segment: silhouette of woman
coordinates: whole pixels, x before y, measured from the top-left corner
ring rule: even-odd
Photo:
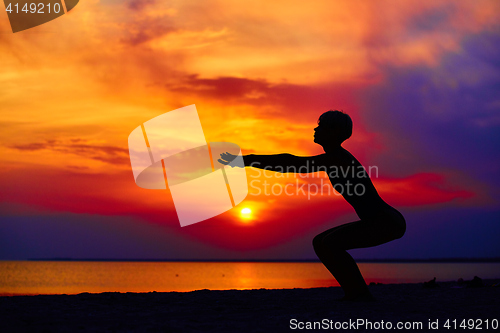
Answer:
[[[335,227],[322,232],[313,239],[313,247],[318,257],[339,283],[346,295],[340,300],[355,301],[367,301],[373,299],[356,263],[346,250],[376,246],[402,237],[406,229],[405,220],[401,213],[381,199],[367,173],[358,160],[340,145],[352,135],[352,120],[348,115],[340,111],[331,110],[324,113],[319,117],[318,125],[315,129],[314,142],[322,146],[326,153],[315,156],[296,156],[289,154],[265,155],[247,155],[243,157],[245,165],[257,168],[281,172],[287,172],[308,173],[320,171],[326,171],[333,186],[355,210],[360,220]],[[219,163],[227,164],[236,157],[228,153],[223,153]]]

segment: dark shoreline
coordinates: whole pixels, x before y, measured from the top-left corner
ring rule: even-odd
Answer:
[[[301,322],[316,322],[325,319],[335,322],[363,319],[375,322],[393,322],[412,321],[428,325],[429,321],[439,321],[440,329],[431,331],[456,331],[443,328],[444,321],[455,319],[459,322],[464,319],[500,320],[498,313],[500,302],[500,287],[493,287],[500,279],[484,280],[485,287],[471,288],[458,288],[457,282],[439,282],[439,287],[425,289],[422,284],[389,284],[368,286],[378,301],[365,303],[334,301],[344,294],[339,287],[300,289],[202,290],[187,292],[112,293],[65,295],[51,295],[0,297],[0,319],[2,332],[213,332],[291,332],[290,321],[294,319]],[[365,328],[356,331],[372,331]],[[429,331],[425,325],[422,331]]]

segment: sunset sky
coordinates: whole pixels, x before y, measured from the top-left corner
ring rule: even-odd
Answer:
[[[403,238],[375,248],[352,250],[354,258],[410,258],[499,257],[500,249],[500,1],[486,1],[226,1],[83,0],[67,15],[28,30],[13,34],[5,10],[0,15],[0,259],[54,258],[173,259],[315,259],[311,238],[323,230],[358,219],[352,208],[337,195],[264,195],[264,187],[251,187],[248,197],[234,209],[209,220],[181,229],[169,191],[141,189],[135,184],[128,155],[127,136],[140,124],[168,111],[195,103],[207,140],[238,143],[244,153],[314,155],[323,152],[312,140],[319,114],[331,109],[345,110],[354,120],[353,136],[344,145],[366,166],[377,166],[378,176],[372,178],[382,198],[406,216],[407,232]],[[311,175],[305,178],[258,172],[247,167],[247,177],[271,184],[320,184],[327,181],[324,175]]]

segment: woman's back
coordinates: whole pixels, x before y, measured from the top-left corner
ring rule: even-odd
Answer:
[[[376,216],[380,211],[391,208],[380,196],[374,186],[367,171],[361,164],[350,152],[340,146],[339,148],[325,153],[328,165],[326,165],[329,179],[334,189],[342,195],[345,199],[354,209],[361,219],[370,218]]]

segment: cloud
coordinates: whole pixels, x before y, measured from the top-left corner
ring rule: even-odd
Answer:
[[[10,145],[7,147],[15,150],[33,152],[31,151],[48,150],[60,153],[78,155],[83,157],[100,161],[116,165],[117,164],[130,164],[128,153],[128,149],[115,146],[105,146],[89,144],[85,139],[71,139],[67,141],[55,140],[47,140],[43,142],[38,142],[23,144],[16,144]]]
[[[127,26],[123,37],[121,38],[121,42],[127,45],[134,47],[147,42],[161,37],[167,34],[177,31],[177,28],[170,22],[168,17],[149,17],[141,17],[131,22],[126,23]]]
[[[456,185],[449,182],[444,175],[431,173],[419,173],[403,178],[388,178],[374,179],[377,188],[381,194],[387,201],[392,203],[397,206],[416,206],[420,207],[428,205],[433,205],[454,202],[462,205],[466,203],[476,196],[475,189],[466,189],[460,188]]]
[[[267,92],[270,88],[270,84],[264,80],[254,80],[245,78],[229,77],[207,78],[199,78],[199,75],[194,74],[185,76],[185,78],[175,83],[166,84],[167,89],[183,93],[188,93],[220,99],[236,99],[245,101],[254,100],[258,100],[268,96]]]
[[[389,66],[384,67],[386,79],[382,84],[365,88],[360,95],[368,130],[381,132],[385,138],[384,145],[388,150],[375,161],[382,169],[391,173],[408,174],[423,170],[431,170],[443,172],[458,171],[463,175],[459,182],[470,181],[487,186],[485,195],[490,195],[500,201],[500,161],[498,154],[500,139],[498,116],[500,109],[498,90],[500,83],[500,34],[487,32],[470,36],[464,41],[461,52],[447,54],[436,68],[429,68],[421,65],[404,68]]]
[[[39,150],[52,148],[54,145],[55,141],[54,140],[50,140],[42,143],[30,143],[26,144],[16,145],[9,146],[9,148],[16,149],[22,151],[34,151]]]
[[[145,7],[154,5],[156,2],[156,0],[132,0],[128,1],[128,8],[132,10],[138,11],[142,11]]]
[[[285,83],[273,83],[264,79],[254,79],[224,76],[213,78],[200,78],[198,74],[182,76],[175,82],[165,83],[166,90],[199,97],[204,99],[208,98],[214,101],[229,102],[239,104],[246,104],[259,107],[251,111],[255,114],[269,118],[278,117],[289,117],[301,121],[306,120],[311,122],[311,115],[314,119],[313,124],[320,114],[332,108],[340,109],[344,108],[349,109],[353,102],[351,92],[354,86],[349,84],[342,85],[338,84],[308,85]]]

